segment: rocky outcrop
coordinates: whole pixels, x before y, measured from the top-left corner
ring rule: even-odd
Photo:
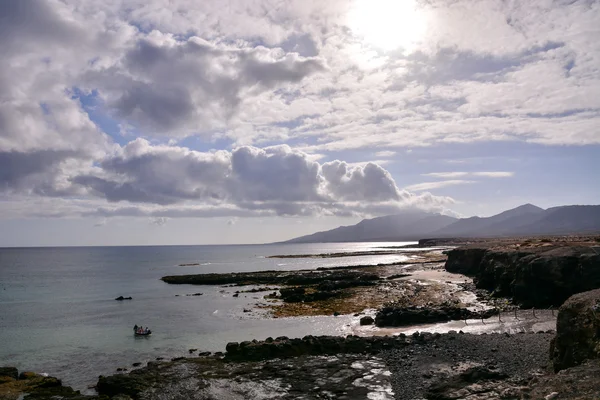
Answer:
[[[45,399],[61,399],[86,400],[99,399],[95,396],[85,396],[67,386],[63,386],[61,380],[55,377],[45,376],[32,372],[22,372],[19,374],[17,369],[13,367],[2,367],[0,370],[0,399],[11,399],[25,398],[30,400]]]
[[[551,355],[555,371],[561,370],[581,364],[584,360],[600,358],[600,289],[578,294],[571,297],[560,307],[557,319],[557,333],[551,348]]]
[[[377,353],[381,350],[402,347],[413,341],[423,342],[437,337],[440,335],[424,334],[419,335],[418,333],[409,339],[405,335],[378,337],[366,337],[350,336],[346,337],[328,336],[315,336],[309,335],[302,338],[295,338],[279,337],[275,339],[268,338],[264,341],[245,341],[240,343],[234,342],[228,343],[226,347],[226,360],[247,361],[253,361],[277,358],[287,358],[308,355],[331,355],[351,353]]]
[[[357,284],[379,280],[379,276],[376,274],[364,272],[340,270],[341,271],[329,270],[325,270],[315,271],[312,270],[308,271],[269,271],[234,273],[217,273],[189,275],[166,276],[161,278],[164,282],[172,284],[218,285],[229,284],[241,285],[264,284],[297,285],[316,285],[325,282],[340,282],[338,281],[351,282],[347,285]]]
[[[600,288],[600,256],[589,247],[577,246],[555,246],[513,249],[471,246],[449,250],[446,271],[473,276],[477,288],[492,291],[495,296],[510,297],[524,307],[546,308],[559,306],[571,295],[584,291]]]
[[[387,306],[378,311],[375,318],[375,324],[379,327],[398,327],[419,324],[443,322],[454,320],[477,319],[488,318],[496,314],[496,310],[488,310],[480,312],[474,312],[464,308],[445,306],[435,308],[415,307],[416,306],[405,307]]]

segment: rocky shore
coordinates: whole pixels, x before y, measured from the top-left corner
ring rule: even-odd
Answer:
[[[116,399],[120,400],[199,399],[414,399],[558,399],[579,400],[600,398],[600,289],[577,294],[585,289],[599,287],[600,261],[588,245],[572,241],[568,244],[527,239],[528,241],[479,242],[447,251],[447,263],[429,262],[443,257],[440,249],[421,254],[410,265],[404,264],[331,268],[309,271],[267,271],[252,273],[192,275],[164,277],[163,281],[174,284],[227,285],[276,285],[272,287],[236,291],[233,295],[274,290],[265,296],[272,303],[273,315],[280,309],[298,316],[302,312],[331,313],[334,309],[346,313],[371,307],[373,317],[356,314],[364,328],[375,330],[456,321],[467,320],[493,318],[497,325],[503,324],[497,297],[505,296],[526,307],[563,304],[558,311],[556,330],[517,333],[471,334],[460,331],[366,336],[306,336],[302,338],[279,337],[228,343],[223,353],[190,351],[191,357],[149,362],[141,368],[98,378],[96,396],[85,396],[61,384],[60,380],[30,373],[20,374],[13,368],[0,368],[0,399]],[[472,283],[465,275],[474,277]]]
[[[474,244],[447,251],[448,259],[445,267],[448,272],[460,273],[472,277],[477,288],[488,290],[495,296],[512,298],[515,302],[526,308],[534,307],[539,308],[558,307],[573,294],[600,288],[600,254],[592,248],[592,243],[571,243],[567,245],[541,240],[528,240],[520,243],[486,244]]]

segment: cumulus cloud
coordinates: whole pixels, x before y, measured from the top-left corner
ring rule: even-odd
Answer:
[[[600,2],[507,2],[462,0],[419,2],[419,12],[426,12],[435,29],[426,29],[413,52],[381,51],[354,34],[346,19],[352,2],[341,0],[322,2],[290,1],[275,8],[261,0],[233,0],[225,8],[219,1],[155,0],[141,1],[34,0],[0,2],[0,191],[16,200],[3,202],[4,216],[15,210],[24,214],[22,200],[36,206],[34,212],[47,215],[136,216],[151,218],[186,216],[350,215],[391,212],[401,206],[444,207],[453,200],[420,192],[470,182],[467,178],[506,178],[514,173],[505,171],[459,172],[434,172],[426,175],[445,180],[399,188],[384,163],[402,148],[429,147],[477,142],[506,141],[579,146],[600,143],[597,127],[600,121],[600,46],[597,38]],[[369,157],[348,156],[354,162],[330,161],[346,155],[331,153],[350,149],[363,149]],[[374,154],[380,161],[360,163]]]
[[[154,31],[140,39],[113,64],[92,69],[84,75],[84,83],[91,89],[97,88],[107,107],[119,117],[150,135],[161,136],[186,136],[196,133],[210,132],[215,129],[227,127],[227,121],[236,113],[239,104],[262,92],[283,84],[296,83],[309,76],[325,69],[323,61],[313,57],[307,58],[294,53],[286,53],[279,48],[256,47],[215,44],[195,36],[182,42],[172,35]]]
[[[239,210],[273,213],[279,215],[308,215],[323,214],[342,215],[360,212],[367,213],[378,208],[397,208],[408,204],[426,207],[449,203],[450,199],[427,196],[420,197],[399,189],[389,172],[372,162],[362,166],[352,166],[340,160],[321,164],[311,159],[307,154],[293,149],[286,145],[263,148],[244,146],[231,151],[220,151],[204,153],[173,146],[153,146],[144,139],[137,139],[124,147],[119,153],[100,162],[101,170],[94,175],[80,175],[72,178],[73,184],[87,189],[90,194],[102,197],[111,202],[144,203],[165,206],[199,201],[206,206],[221,207],[228,204]]]

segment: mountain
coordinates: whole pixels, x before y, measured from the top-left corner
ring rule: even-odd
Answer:
[[[581,205],[554,207],[545,210],[532,204],[526,204],[490,217],[474,217],[459,219],[439,214],[416,210],[412,210],[393,215],[363,220],[356,225],[339,227],[335,229],[295,238],[284,243],[350,242],[363,241],[397,241],[416,240],[424,238],[469,237],[491,237],[537,235],[552,235],[586,233],[600,233],[600,205],[585,206]]]
[[[455,237],[466,236],[498,236],[510,233],[515,226],[534,222],[541,217],[545,210],[531,204],[527,204],[508,210],[496,215],[487,218],[475,217],[461,219],[437,231],[433,232],[434,236],[444,237],[451,236]]]
[[[434,213],[430,213],[418,210],[412,210],[393,215],[363,220],[357,224],[350,226],[343,226],[327,231],[319,232],[290,240],[284,243],[308,243],[333,242],[373,241],[392,237],[396,240],[415,240],[428,233],[442,228],[456,221],[456,218]]]

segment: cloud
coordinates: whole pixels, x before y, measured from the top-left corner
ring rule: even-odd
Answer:
[[[216,44],[195,36],[183,41],[172,35],[154,31],[144,37],[139,38],[114,64],[91,70],[84,75],[84,83],[90,90],[97,89],[105,102],[106,107],[118,117],[149,135],[160,136],[186,136],[224,128],[236,113],[241,103],[246,102],[262,92],[273,89],[281,85],[296,83],[311,75],[326,70],[323,61],[314,57],[303,57],[295,53],[285,53],[279,48],[254,47]]]
[[[465,176],[469,174],[468,172],[438,172],[436,173],[431,173],[421,174],[424,176],[429,176],[439,178],[452,178],[461,177]]]
[[[376,152],[375,155],[377,157],[386,158],[395,156],[398,153],[395,151],[378,151],[380,152]]]
[[[480,176],[484,177],[497,178],[510,177],[514,176],[514,172],[502,171],[489,171],[487,172],[473,172],[472,174],[475,176]]]
[[[469,176],[483,177],[496,178],[510,177],[514,176],[515,172],[503,171],[485,171],[481,172],[444,172],[426,173],[421,175],[439,178],[453,178]]]
[[[446,180],[444,181],[430,182],[426,182],[407,186],[405,189],[413,191],[419,191],[435,189],[441,188],[449,186],[477,183],[475,181],[463,180]]]
[[[369,163],[363,166],[353,166],[338,160],[321,164],[304,153],[285,145],[263,148],[244,146],[231,151],[220,151],[204,153],[173,146],[152,146],[147,140],[137,139],[124,147],[118,154],[106,158],[99,163],[101,169],[93,175],[80,175],[72,178],[73,184],[88,190],[90,194],[104,198],[110,202],[144,203],[162,206],[200,202],[205,206],[221,207],[227,205],[243,211],[272,213],[278,215],[301,215],[330,214],[339,215],[376,210],[380,207],[400,207],[408,204],[425,207],[447,204],[451,200],[432,196],[416,196],[409,192],[399,189],[389,172],[377,164]]]

